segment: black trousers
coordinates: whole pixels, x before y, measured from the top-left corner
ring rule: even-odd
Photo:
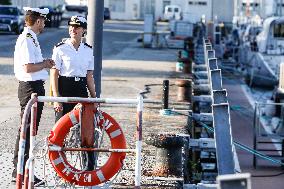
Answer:
[[[69,77],[59,76],[58,82],[58,86],[59,94],[63,97],[88,97],[86,77],[80,77],[78,82],[75,79],[75,77]],[[77,105],[74,103],[63,103],[63,111],[59,112],[55,112],[55,122],[56,122],[64,115],[69,112],[73,110],[73,108]]]
[[[76,77],[69,77],[59,76],[58,82],[58,86],[59,94],[63,97],[83,97],[88,98],[87,83],[86,77],[74,78]],[[55,122],[56,122],[64,115],[69,112],[73,110],[73,108],[77,105],[74,103],[63,103],[63,111],[59,112],[55,112]],[[94,153],[92,152],[87,152],[88,158],[89,161],[84,163],[87,163],[88,170],[93,170],[94,168]],[[85,156],[84,159],[86,158]]]
[[[21,81],[19,82],[18,93],[18,98],[20,103],[21,111],[20,116],[22,122],[23,113],[24,115],[24,110],[28,102],[31,98],[31,94],[33,93],[37,93],[39,97],[40,96],[44,96],[45,94],[44,85],[44,81],[38,80],[40,81],[31,81],[25,82]],[[16,177],[17,172],[18,154],[19,148],[20,134],[20,130],[19,128],[18,133],[16,140],[13,162],[14,166],[14,169],[11,176]],[[26,143],[24,153],[24,165],[25,167],[25,163],[29,157],[30,137],[30,127],[28,127],[27,132],[26,139]],[[36,128],[38,131],[38,128],[44,104],[39,102],[37,108],[37,113]],[[28,123],[30,123],[30,118],[29,116]]]

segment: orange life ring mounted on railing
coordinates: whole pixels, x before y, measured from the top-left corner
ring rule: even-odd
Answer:
[[[109,158],[105,164],[99,169],[91,171],[85,171],[79,170],[73,167],[69,164],[63,151],[53,151],[49,150],[48,154],[52,165],[60,177],[64,178],[64,179],[73,184],[81,186],[94,186],[105,182],[111,178],[121,169],[123,160],[125,159],[126,153],[122,152],[112,152]],[[80,110],[73,110],[73,111],[63,116],[56,124],[52,130],[48,139],[49,141],[49,145],[54,145],[59,147],[63,147],[64,140],[66,136],[69,132],[71,127],[79,122],[79,118]],[[104,112],[100,112],[102,113],[102,117],[99,116],[96,120],[97,124],[102,128],[104,128],[110,139],[111,143],[111,148],[116,149],[126,149],[126,141],[123,132],[118,124],[111,116]]]

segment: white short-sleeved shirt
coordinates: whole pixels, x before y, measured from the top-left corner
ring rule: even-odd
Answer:
[[[59,70],[59,75],[69,77],[86,77],[88,69],[89,70],[94,70],[94,59],[92,47],[85,43],[81,43],[77,52],[72,43],[70,39],[68,39],[64,42],[60,43],[54,47],[53,52],[52,59],[54,60],[56,69]]]
[[[48,74],[47,70],[44,69],[36,72],[30,73],[26,73],[24,70],[24,65],[32,63],[34,64],[43,62],[43,59],[40,46],[36,35],[30,28],[26,27],[25,27],[23,32],[19,36],[16,42],[14,54],[14,72],[17,79],[21,81],[28,81],[45,80],[48,78]]]

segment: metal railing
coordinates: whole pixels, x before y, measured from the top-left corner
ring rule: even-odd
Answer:
[[[28,122],[29,117],[31,113],[30,134],[30,143],[29,158],[26,163],[25,172],[24,188],[34,188],[34,175],[35,161],[34,148],[37,146],[35,137],[36,135],[36,121],[37,102],[50,102],[73,103],[97,103],[120,104],[136,104],[137,106],[136,119],[137,117],[136,134],[136,149],[113,149],[95,148],[89,149],[79,148],[57,148],[57,149],[46,147],[50,150],[63,151],[91,151],[110,152],[114,153],[121,152],[131,153],[135,152],[136,156],[135,163],[135,188],[140,188],[141,178],[141,162],[142,140],[142,123],[143,103],[143,99],[141,95],[138,96],[137,99],[123,99],[101,98],[90,98],[68,97],[59,97],[37,96],[36,94],[32,94],[32,96],[27,105],[25,109],[22,121],[21,128],[21,138],[19,144],[18,161],[17,170],[17,174],[16,189],[22,189],[22,178],[24,174],[24,151],[26,143],[27,128],[29,127]]]
[[[201,64],[197,64],[193,65],[193,75],[195,76],[193,80],[193,91],[192,102],[193,106],[192,111],[192,115],[191,132],[193,139],[190,139],[190,146],[194,144],[193,150],[197,146],[206,153],[212,153],[212,151],[207,151],[213,147],[213,153],[216,152],[216,164],[218,173],[215,176],[222,175],[235,174],[240,171],[237,157],[235,147],[233,144],[231,126],[229,105],[227,97],[227,93],[226,89],[223,89],[222,76],[221,69],[218,68],[218,61],[215,56],[215,52],[209,40],[203,39],[203,44],[198,46],[204,51],[204,62]],[[216,188],[217,184],[205,185],[200,183],[201,185],[186,184],[186,187],[191,188]],[[201,162],[203,157],[201,156],[193,158],[194,161],[199,157]],[[206,68],[196,69],[202,65]],[[214,180],[209,180],[214,184],[216,177]],[[214,132],[214,137],[209,133]],[[202,52],[199,48],[199,53]],[[210,160],[210,161],[212,165],[212,160]],[[214,176],[211,170],[211,174]],[[204,165],[209,164],[209,162]]]

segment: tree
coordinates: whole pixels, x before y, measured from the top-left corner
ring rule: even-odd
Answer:
[[[9,0],[0,0],[0,5],[11,5],[11,1]]]

